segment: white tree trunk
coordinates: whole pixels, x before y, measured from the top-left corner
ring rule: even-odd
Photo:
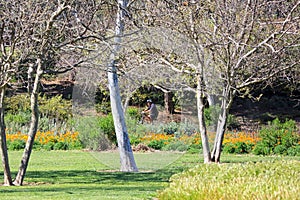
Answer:
[[[228,114],[227,113],[226,108],[224,108],[225,102],[224,104],[225,99],[224,101],[222,100],[221,108],[221,112],[219,115],[219,117],[217,127],[216,135],[214,143],[214,146],[212,152],[212,161],[219,163],[220,162],[220,158],[222,149],[222,144],[224,137],[226,127],[226,123]]]
[[[28,138],[26,144],[21,161],[21,162],[18,173],[15,180],[14,181],[14,185],[22,185],[24,180],[27,168],[31,154],[34,141],[36,133],[37,133],[39,117],[38,104],[38,85],[43,72],[41,66],[41,61],[42,60],[38,59],[37,64],[37,70],[34,83],[32,90],[30,88],[29,91],[31,91],[31,118],[30,129],[28,134]]]
[[[131,94],[127,94],[129,95],[126,95],[126,97],[125,101],[123,105],[123,112],[126,113],[127,109],[128,108],[131,96]]]
[[[220,161],[221,154],[222,150],[222,144],[224,137],[224,136],[226,129],[227,119],[229,114],[229,110],[232,104],[235,93],[235,91],[230,90],[230,86],[228,85],[223,88],[223,93],[221,103],[221,112],[220,112],[218,121],[216,135],[212,152],[212,161],[215,162],[219,163]]]
[[[9,185],[13,185],[11,175],[7,150],[6,135],[5,129],[6,129],[4,118],[4,102],[5,90],[5,86],[3,86],[2,88],[1,86],[0,97],[0,126],[1,130],[0,141],[1,145],[0,150],[2,161],[3,170],[4,178],[4,185],[11,186]]]
[[[111,106],[114,123],[117,138],[119,153],[120,153],[121,171],[128,172],[134,172],[138,171],[134,158],[127,130],[120,94],[118,82],[117,69],[116,65],[117,63],[117,53],[120,49],[121,37],[123,36],[124,26],[125,9],[127,5],[127,0],[118,0],[118,10],[116,22],[115,39],[115,44],[110,59],[110,63],[108,67],[108,81],[110,94]]]
[[[217,104],[218,100],[216,95],[214,94],[208,94],[206,95],[209,106],[215,106]]]
[[[206,124],[205,126],[204,111],[203,92],[201,75],[200,72],[197,76],[197,110],[198,114],[199,128],[201,136],[202,146],[203,151],[204,163],[210,163],[211,161],[211,155],[210,151],[208,138],[207,133]]]

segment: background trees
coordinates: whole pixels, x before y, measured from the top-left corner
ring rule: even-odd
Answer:
[[[208,144],[205,140],[206,136],[205,124],[203,120],[203,101],[205,96],[216,96],[220,102],[221,110],[218,121],[217,130],[214,147],[211,153],[212,161],[219,162],[220,160],[221,148],[227,121],[228,114],[235,96],[242,95],[249,92],[250,86],[256,84],[261,83],[265,84],[267,80],[278,75],[282,72],[295,67],[299,67],[299,62],[293,54],[299,43],[299,19],[297,14],[299,11],[299,2],[295,1],[287,2],[281,1],[277,2],[251,1],[244,2],[232,0],[224,2],[214,1],[199,2],[193,1],[183,3],[175,1],[160,1],[157,3],[147,2],[145,5],[147,12],[143,13],[144,21],[150,22],[150,26],[162,26],[176,31],[180,34],[184,35],[195,51],[194,59],[181,59],[181,63],[174,60],[167,60],[173,67],[178,69],[184,67],[193,69],[192,75],[197,81],[198,111],[200,130],[203,144]],[[204,152],[207,162],[210,162],[210,151],[208,145],[204,145]],[[185,55],[177,55],[181,57]]]
[[[15,185],[22,185],[26,170],[29,160],[35,135],[37,131],[39,114],[38,111],[38,88],[43,74],[52,74],[63,73],[73,69],[84,61],[82,57],[85,47],[78,43],[84,39],[96,38],[100,35],[92,34],[89,29],[90,21],[98,7],[92,2],[88,2],[83,5],[76,1],[64,1],[50,2],[46,3],[42,1],[27,1],[19,2],[13,1],[2,3],[1,8],[1,60],[1,79],[2,101],[1,105],[2,119],[4,118],[3,101],[6,86],[13,80],[22,82],[28,85],[28,91],[31,95],[31,110],[32,114],[28,140],[24,152],[18,174],[14,182]],[[5,184],[11,185],[12,181],[10,176],[5,139],[5,125],[4,120],[1,120],[2,140],[2,159],[4,167],[7,172],[5,176]]]
[[[118,5],[109,0],[80,2],[75,0],[50,2],[36,1],[20,1],[1,2],[0,19],[0,82],[1,96],[0,100],[1,150],[6,184],[12,184],[6,147],[4,112],[4,101],[6,88],[13,82],[20,82],[25,85],[32,96],[32,121],[29,139],[15,184],[21,185],[25,174],[38,123],[37,91],[41,76],[63,73],[74,69],[87,80],[92,78],[84,69],[107,72],[114,118],[120,148],[124,150],[121,156],[122,171],[136,171],[122,109],[117,75],[122,74],[130,79],[136,79],[133,88],[126,88],[130,95],[141,85],[149,83],[168,92],[174,90],[191,90],[196,92],[199,124],[204,152],[205,162],[220,161],[221,149],[229,111],[236,96],[246,96],[250,94],[253,86],[271,84],[278,75],[283,79],[295,83],[290,91],[298,89],[299,65],[298,53],[299,49],[299,1],[272,1],[252,0],[246,1],[233,0],[224,2],[214,1],[197,2],[193,1],[138,1],[118,1]],[[204,113],[205,99],[209,100],[210,105],[219,103],[221,107],[214,146],[211,152],[208,142]]]

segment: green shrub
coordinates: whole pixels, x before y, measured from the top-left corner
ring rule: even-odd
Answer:
[[[227,143],[223,145],[222,149],[224,153],[228,153],[243,154],[249,153],[251,152],[254,145],[253,143],[239,142],[235,142],[237,143]]]
[[[60,133],[71,127],[66,127],[67,123],[72,117],[72,104],[70,100],[62,99],[62,95],[60,95],[49,98],[45,96],[40,96],[39,99],[40,121],[39,126],[39,130],[41,131],[58,130]],[[16,95],[6,99],[6,107],[7,113],[5,117],[7,127],[9,127],[9,132],[13,133],[19,131],[28,132],[28,126],[30,122],[31,117],[30,102],[30,98],[28,94],[23,94],[19,95]]]
[[[10,123],[13,122],[21,125],[22,126],[27,125],[29,122],[31,118],[31,114],[27,112],[19,112],[12,114],[13,113],[9,113],[5,115],[5,117],[6,123]]]
[[[237,142],[236,145],[235,153],[240,154],[250,153],[252,149],[253,145],[254,144],[247,144],[244,142]]]
[[[256,145],[253,151],[254,154],[259,155],[280,154],[289,155],[289,152],[293,152],[292,151],[288,151],[288,149],[298,145],[300,140],[300,136],[296,133],[296,125],[295,121],[291,120],[286,120],[283,124],[279,119],[275,119],[267,126],[261,129],[259,133],[261,140]],[[295,154],[296,153],[292,153],[290,154]]]
[[[166,144],[164,140],[154,140],[150,141],[147,145],[149,147],[157,150],[161,150],[165,145],[166,147]]]
[[[183,122],[179,124],[179,128],[178,128],[177,132],[181,134],[179,135],[186,135],[190,136],[196,133],[197,132],[199,132],[198,124],[194,124],[186,120],[186,121]]]
[[[137,120],[141,119],[141,113],[138,108],[134,107],[128,107],[127,112],[127,113],[131,119],[133,119]]]
[[[233,143],[228,143],[225,145],[224,146],[222,150],[224,153],[235,153],[236,149],[235,151],[236,147]]]
[[[69,148],[68,143],[64,142],[58,142],[54,144],[53,149],[54,150],[68,150]]]
[[[42,146],[39,142],[35,141],[34,141],[33,145],[33,149],[34,149],[38,150],[43,149],[43,144]]]
[[[48,142],[47,144],[43,145],[43,149],[47,150],[48,151],[54,150],[54,148],[55,142]]]
[[[298,143],[298,145],[290,147],[289,149],[288,147],[287,153],[288,155],[293,156],[300,156],[300,146]]]
[[[112,114],[108,114],[110,115],[104,116],[99,118],[99,127],[103,133],[107,136],[110,141],[116,144],[117,144],[117,140],[115,130],[113,118]]]
[[[99,124],[99,118],[97,117],[80,117],[75,119],[74,120],[74,129],[78,131],[79,132],[79,136],[80,144],[81,142],[83,148],[85,148],[93,150],[106,150],[111,148],[112,146],[111,142],[109,141],[107,137],[104,133]]]
[[[178,131],[179,127],[179,124],[175,122],[171,122],[163,126],[163,132],[167,134],[173,134]]]
[[[23,140],[21,140],[17,139],[19,140],[15,140],[13,141],[8,143],[8,149],[11,150],[20,150],[25,148],[26,142]]]
[[[188,148],[187,152],[188,150],[188,152],[193,154],[196,153],[201,153],[202,151],[202,145],[200,144],[191,144]]]
[[[21,112],[11,113],[7,113],[5,116],[6,127],[8,127],[7,132],[8,133],[15,133],[19,131],[26,132],[27,132],[29,128],[29,124],[30,122],[31,116],[30,112],[23,112],[19,111]]]
[[[162,148],[162,150],[169,151],[187,151],[189,147],[190,146],[181,141],[177,140],[178,141],[174,141],[166,145]]]
[[[15,95],[11,97],[7,98],[5,98],[5,102],[6,110],[10,113],[14,114],[22,112],[29,112],[30,110],[30,96],[27,94],[21,94],[19,95]]]
[[[230,130],[235,130],[239,128],[240,126],[240,125],[236,117],[237,116],[235,116],[231,114],[229,114],[227,120],[227,128]]]
[[[130,135],[130,141],[131,145],[134,145],[135,146],[141,143],[141,138],[139,136],[135,135]]]
[[[83,147],[82,143],[78,140],[75,142],[73,142],[68,144],[68,148],[71,150],[79,150],[83,148]]]
[[[51,119],[55,119],[58,123],[59,120],[60,122],[63,121],[65,122],[69,120],[72,116],[72,103],[70,100],[66,100],[62,98],[62,95],[59,95],[48,98],[45,96],[39,97],[39,108],[41,115],[41,117],[46,117]]]
[[[102,103],[97,103],[95,106],[96,112],[99,113],[106,114],[104,115],[111,113],[111,107],[110,102],[100,102]]]

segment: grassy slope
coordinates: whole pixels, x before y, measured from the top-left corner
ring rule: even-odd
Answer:
[[[150,198],[156,195],[156,191],[162,189],[167,186],[170,176],[183,170],[194,166],[202,162],[197,154],[192,154],[158,153],[154,154],[144,153],[135,154],[136,160],[141,171],[140,173],[124,173],[113,171],[118,169],[118,156],[116,152],[104,153],[95,153],[79,151],[37,151],[33,153],[25,180],[25,186],[19,187],[0,187],[0,195],[1,199],[137,199]],[[227,155],[223,155],[223,162],[236,162],[255,161],[281,159],[277,157],[239,156]],[[10,160],[11,168],[15,175],[22,152],[10,152]],[[3,180],[3,173],[1,173],[0,180]]]

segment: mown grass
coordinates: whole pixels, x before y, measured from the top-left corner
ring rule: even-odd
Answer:
[[[0,187],[0,199],[56,199],[150,199],[157,196],[157,191],[161,191],[169,185],[169,180],[172,175],[186,170],[202,163],[203,161],[199,154],[188,154],[164,152],[160,153],[136,153],[135,158],[141,172],[137,173],[126,173],[118,172],[119,164],[118,152],[96,152],[74,151],[34,151],[32,155],[25,181],[25,185],[21,187]],[[236,156],[234,155],[223,155],[223,163],[241,163],[249,161],[257,162],[268,160],[279,160],[283,157]],[[22,152],[16,151],[9,152],[11,169],[14,175],[18,168]],[[287,161],[296,157],[284,157]],[[0,175],[0,180],[4,180],[2,171]]]
[[[137,173],[126,173],[118,172],[119,166],[119,158],[117,152],[100,152],[68,151],[34,151],[31,158],[24,186],[20,187],[0,187],[0,199],[97,199],[148,199],[156,195],[157,190],[161,190],[168,185],[168,181],[171,175],[181,171],[200,162],[199,155],[184,155],[180,153],[159,153],[155,154],[143,153],[139,153],[135,154],[141,172]],[[9,152],[11,169],[13,170],[13,174],[16,174],[22,153],[18,151]],[[189,165],[180,164],[169,167],[165,167],[172,162],[184,162],[186,159]],[[1,173],[0,178],[3,181],[3,173]]]

